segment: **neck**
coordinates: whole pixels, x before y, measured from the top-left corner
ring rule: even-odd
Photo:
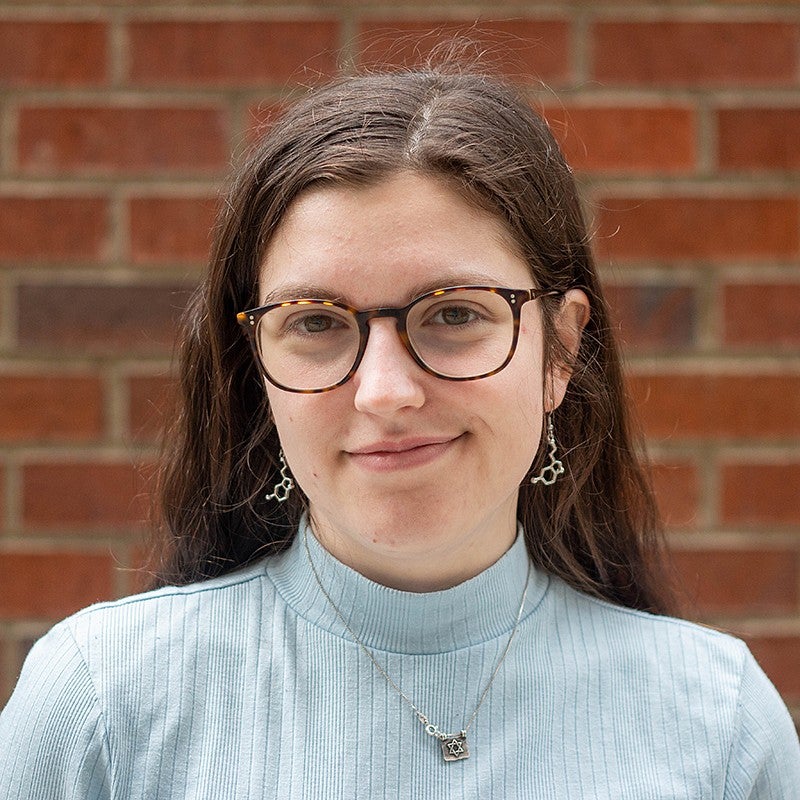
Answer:
[[[420,545],[409,547],[402,538],[398,547],[390,537],[373,538],[368,545],[356,546],[355,537],[344,537],[310,514],[310,525],[316,540],[336,559],[375,583],[405,592],[424,593],[446,590],[473,578],[498,561],[514,542],[517,532],[516,522],[513,517],[503,521],[500,525],[480,526],[458,537],[454,545],[448,539],[437,545],[424,540]]]
[[[288,551],[267,560],[269,575],[283,598],[301,616],[316,626],[341,636],[343,628],[342,616],[356,637],[372,650],[388,650],[395,653],[422,654],[450,652],[509,634],[518,611],[528,572],[529,560],[521,530],[513,545],[498,561],[476,576],[447,590],[422,593],[397,590],[372,581],[335,558],[324,548],[304,520]],[[547,574],[534,568],[531,573],[531,585],[526,602],[529,610],[537,605],[548,585]],[[332,609],[334,605],[340,613],[341,617]],[[304,541],[308,544],[309,560]]]

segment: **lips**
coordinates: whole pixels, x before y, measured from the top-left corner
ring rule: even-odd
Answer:
[[[452,440],[457,437],[449,436],[437,436],[432,437],[419,437],[400,440],[390,440],[380,441],[347,451],[354,455],[368,455],[380,453],[398,453],[405,452],[419,448],[438,444],[442,444]]]
[[[434,436],[430,437],[417,437],[400,440],[390,440],[378,441],[347,451],[348,455],[353,463],[369,471],[384,472],[400,469],[407,469],[428,464],[446,453],[462,437],[458,436]]]

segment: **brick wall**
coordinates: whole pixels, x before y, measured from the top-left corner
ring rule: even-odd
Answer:
[[[614,303],[631,373],[631,387],[655,456],[657,488],[694,616],[744,635],[800,719],[800,56],[800,8],[794,2],[548,2],[371,2],[239,3],[235,0],[85,5],[76,0],[7,0],[0,10],[0,685],[0,702],[9,693],[28,643],[54,621],[88,603],[136,589],[135,562],[146,509],[146,465],[154,458],[159,401],[165,390],[175,320],[207,252],[216,194],[230,160],[286,94],[335,70],[336,50],[352,61],[400,60],[413,54],[403,36],[438,26],[449,31],[480,16],[500,66],[531,83],[535,103],[545,109],[584,185],[602,268]]]

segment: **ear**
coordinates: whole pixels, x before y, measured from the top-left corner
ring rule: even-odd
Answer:
[[[584,291],[580,289],[570,289],[565,294],[555,318],[555,331],[563,347],[572,358],[577,354],[583,330],[590,317],[590,303]],[[562,361],[552,365],[546,378],[545,411],[554,411],[563,401],[572,372],[570,365]]]

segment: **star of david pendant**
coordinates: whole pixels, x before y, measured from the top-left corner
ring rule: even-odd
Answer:
[[[465,734],[461,734],[456,736],[442,740],[441,745],[443,756],[445,761],[456,761],[465,759],[469,757],[469,750]]]

